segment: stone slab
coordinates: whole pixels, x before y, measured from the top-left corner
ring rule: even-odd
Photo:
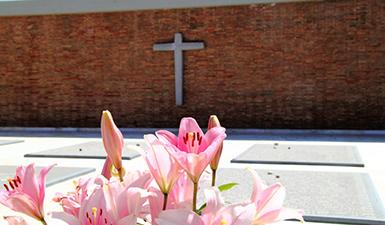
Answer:
[[[305,220],[311,222],[344,223],[351,224],[370,225],[385,224],[385,209],[380,199],[369,175],[365,173],[350,173],[299,171],[294,171],[256,170],[262,179],[268,184],[279,182],[286,188],[287,192],[285,203],[285,207],[303,209],[305,213]],[[229,203],[237,203],[250,198],[252,187],[252,177],[249,171],[242,169],[236,169],[227,168],[218,170],[217,185],[233,182],[239,183],[239,185],[230,190],[223,193],[225,201]]]
[[[46,185],[49,186],[71,179],[90,173],[95,171],[95,169],[94,168],[90,168],[68,167],[55,167],[48,173],[47,178]],[[0,181],[1,187],[3,186],[4,182],[5,181],[9,178],[13,178],[15,176],[16,166],[0,166]],[[41,167],[36,167],[36,173],[38,174],[41,169]]]
[[[233,163],[244,163],[267,164],[280,164],[303,165],[315,165],[338,166],[365,167],[358,150],[355,146],[346,145],[342,146],[336,145],[311,145],[289,144],[273,143],[271,144],[255,144],[235,158],[230,161]]]
[[[96,159],[106,159],[106,154],[104,148],[103,143],[99,141],[94,141],[92,142],[88,142],[75,145],[67,146],[59,148],[33,153],[26,154],[25,157],[32,157],[53,158],[73,158]],[[126,142],[126,146],[123,152],[122,159],[125,160],[130,160],[141,155],[138,151],[144,148],[145,142],[136,142],[130,141],[132,142]]]
[[[0,140],[0,146],[3,145],[13,144],[18,143],[25,142],[22,140]]]

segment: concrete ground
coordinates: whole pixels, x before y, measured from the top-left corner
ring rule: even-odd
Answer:
[[[224,144],[223,154],[221,159],[220,166],[224,168],[242,168],[249,167],[259,169],[299,170],[308,171],[335,171],[358,172],[368,172],[374,183],[383,202],[385,201],[385,132],[379,131],[311,131],[269,130],[228,130],[229,137]],[[88,174],[85,176],[92,176],[101,171],[104,160],[90,159],[63,159],[41,158],[24,158],[24,154],[66,146],[100,139],[99,131],[94,129],[16,129],[0,128],[0,140],[24,140],[24,142],[0,146],[0,165],[25,165],[33,162],[37,165],[42,166],[49,165],[56,162],[60,166],[93,167],[97,169],[95,173]],[[237,164],[231,163],[229,161],[255,143],[272,143],[277,141],[281,143],[289,142],[293,144],[342,145],[346,145],[346,142],[357,147],[365,164],[365,168],[349,167],[310,166],[290,165],[271,165]],[[46,198],[46,207],[47,211],[61,210],[57,204],[50,201],[55,193],[59,191],[71,190],[73,184],[72,179],[52,186],[47,189]],[[153,132],[155,129],[123,129],[123,133],[127,140],[140,140],[143,134],[149,132]],[[139,157],[132,160],[125,160],[124,163],[126,170],[135,169],[142,169],[146,167],[143,159]],[[0,205],[0,216],[11,215],[17,215],[17,214]],[[62,224],[57,220],[48,220],[50,225]],[[280,225],[299,224],[295,222],[282,222]],[[35,222],[32,219],[30,224],[40,224]]]

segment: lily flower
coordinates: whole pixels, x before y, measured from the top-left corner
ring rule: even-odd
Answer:
[[[222,153],[223,145],[223,141],[218,147],[217,151],[214,157],[210,163],[210,165],[212,172],[212,186],[215,186],[216,174],[216,173],[221,155]],[[209,119],[208,126],[208,130],[209,130],[214,127],[221,127],[219,120],[216,115],[211,115]]]
[[[218,147],[223,141],[226,136],[224,127],[215,127],[211,129],[204,134],[194,118],[184,118],[181,120],[178,137],[170,132],[163,130],[155,132],[160,141],[161,141],[171,147],[170,148],[166,148],[169,153],[186,172],[194,184],[193,210],[196,211],[196,193],[198,189],[198,182],[203,172],[214,157],[218,149]]]
[[[286,193],[285,189],[280,183],[276,183],[270,186],[265,185],[261,179],[257,174],[255,170],[249,170],[253,175],[253,190],[251,198],[251,202],[255,205],[256,209],[256,213],[253,220],[252,225],[263,225],[277,222],[289,219],[295,219],[303,222],[303,211],[299,210],[284,208],[283,205]]]
[[[56,193],[55,197],[53,199],[54,202],[58,202],[63,207],[63,211],[76,217],[79,215],[80,208],[81,206],[88,196],[92,194],[97,188],[101,188],[103,185],[109,182],[103,176],[99,176],[95,178],[86,178],[88,179],[81,178],[77,181],[73,180],[74,187],[74,191],[64,194],[60,193]]]
[[[65,194],[57,193],[53,200],[54,201],[59,203],[62,207],[64,212],[75,217],[79,217],[80,208],[90,195],[92,195],[95,190],[101,188],[110,182],[102,176],[97,176],[99,177],[85,179],[81,177],[78,181],[74,181],[74,190],[70,192]],[[147,189],[151,182],[152,178],[149,172],[135,171],[131,171],[125,174],[124,180],[121,184],[123,187],[128,188],[136,187],[138,188]]]
[[[71,225],[126,225],[137,225],[137,218],[142,215],[142,209],[148,197],[148,192],[144,189],[133,187],[126,187],[120,182],[112,182],[95,189],[93,193],[82,202],[78,215],[74,215],[63,212],[53,212],[53,217],[61,219]]]
[[[166,149],[168,147],[157,139],[155,135],[145,135],[144,138],[148,147],[145,152],[144,157],[146,161],[150,171],[152,175],[159,187],[165,198],[164,203],[163,209],[166,209],[167,199],[168,195],[174,184],[178,179],[181,173],[181,169],[175,161],[169,154]]]
[[[240,225],[251,224],[253,217],[255,213],[255,206],[252,204],[236,204],[225,206],[219,192],[218,188],[213,188],[205,191],[205,195],[207,200],[206,207],[203,211],[201,216],[194,212],[190,210],[184,209],[179,209],[167,210],[160,213],[157,220],[158,225],[178,225],[182,224],[189,225]]]
[[[163,130],[155,132],[161,142],[162,141],[172,147],[173,151],[168,152],[175,158],[177,162],[187,173],[194,183],[197,183],[202,173],[214,157],[218,149],[218,147],[222,142],[226,136],[224,127],[215,127],[211,129],[204,134],[194,118],[183,118],[180,124],[179,133],[178,138],[170,132]]]
[[[112,117],[111,113],[106,110],[102,112],[101,125],[101,131],[104,147],[107,154],[107,158],[104,166],[102,174],[108,179],[110,178],[112,173],[111,169],[112,165],[116,170],[119,177],[122,182],[124,174],[124,169],[122,166],[122,153],[124,146],[124,142],[123,135],[115,124]]]
[[[23,213],[36,219],[44,223],[44,210],[43,206],[45,195],[45,191],[46,175],[51,169],[54,165],[43,168],[38,176],[35,175],[35,171],[34,164],[30,164],[25,167],[21,166],[16,169],[16,174],[14,178],[8,179],[8,184],[4,184],[4,190],[0,190],[0,203],[9,208],[15,211]]]

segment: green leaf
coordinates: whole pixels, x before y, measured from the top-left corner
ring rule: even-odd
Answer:
[[[221,191],[221,192],[229,190],[233,188],[233,187],[238,185],[238,183],[228,183],[226,184],[225,184],[218,186],[219,191]]]

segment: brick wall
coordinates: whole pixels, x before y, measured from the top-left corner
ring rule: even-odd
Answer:
[[[260,128],[378,129],[385,129],[385,0],[341,0],[333,1],[187,9],[154,10],[129,12],[19,17],[0,17],[0,126],[98,127],[102,109],[110,109],[120,127],[176,127],[180,118],[184,116],[195,116],[204,126],[209,114],[217,114],[225,127]],[[172,41],[174,32],[183,32],[186,41],[203,40],[208,48],[202,50],[185,52],[184,106],[175,107],[173,52],[153,52],[152,45],[157,42]]]

